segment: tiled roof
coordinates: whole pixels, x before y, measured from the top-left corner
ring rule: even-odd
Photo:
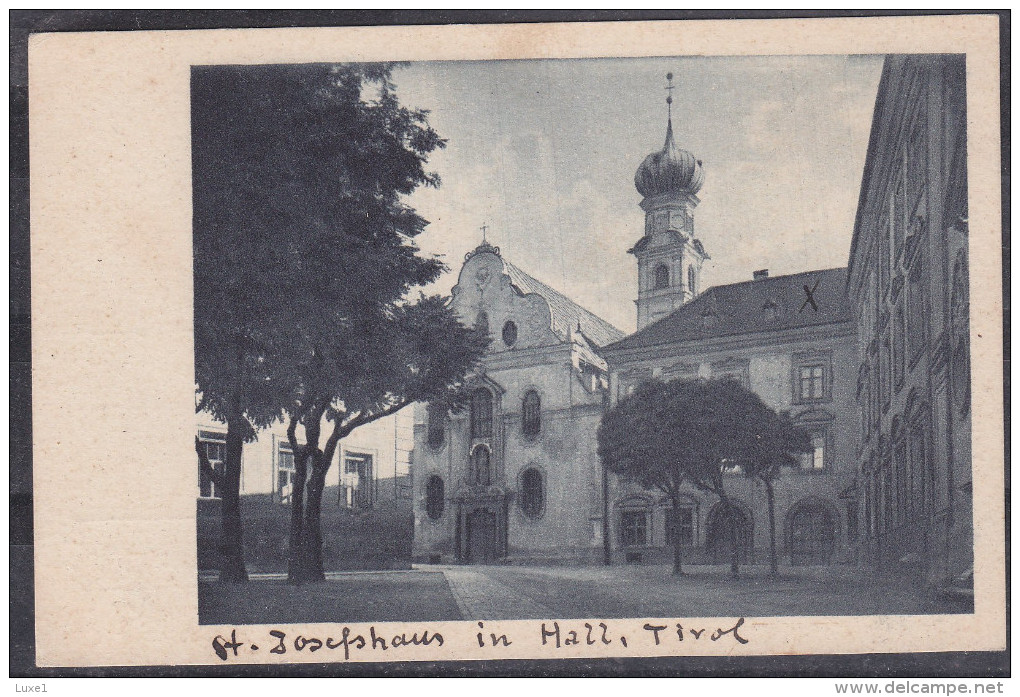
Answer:
[[[521,295],[535,293],[544,298],[550,306],[554,328],[564,336],[580,328],[581,333],[595,346],[601,347],[619,340],[625,336],[623,332],[588,310],[582,307],[561,293],[531,276],[505,259],[503,261],[505,270],[513,285]]]
[[[846,268],[836,268],[761,279],[713,287],[670,314],[606,348],[612,351],[649,347],[677,342],[792,329],[846,321],[849,317],[845,293]],[[811,289],[817,310],[806,300]]]

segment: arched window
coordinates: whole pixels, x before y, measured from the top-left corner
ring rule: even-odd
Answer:
[[[487,334],[489,333],[489,323],[487,314],[482,310],[478,315],[475,323],[475,327],[480,330]]]
[[[488,448],[483,445],[479,445],[474,450],[472,456],[472,464],[473,484],[487,486],[491,484],[490,454]]]
[[[432,448],[437,449],[443,446],[445,439],[445,430],[446,414],[445,409],[437,405],[429,405],[427,412],[427,444]]]
[[[693,294],[696,294],[697,290],[697,285],[696,270],[694,266],[689,266],[688,269],[687,279],[689,291]]]
[[[666,264],[659,264],[655,269],[655,275],[654,288],[657,290],[669,287],[669,270]]]
[[[541,472],[535,468],[529,468],[522,473],[520,485],[521,492],[520,505],[523,513],[529,517],[539,517],[544,511],[544,484]]]
[[[643,546],[647,544],[647,514],[645,510],[622,510],[620,513],[619,533],[620,543],[623,546]]]
[[[504,325],[502,331],[502,337],[506,346],[511,347],[516,343],[518,335],[518,329],[516,324],[512,321],[507,321]]]
[[[435,520],[439,519],[442,515],[445,507],[445,486],[443,480],[438,476],[433,475],[429,477],[426,486],[426,512],[429,518]]]
[[[471,439],[487,438],[491,437],[492,431],[492,395],[487,389],[481,388],[473,393],[471,403]]]
[[[522,431],[525,436],[533,437],[539,434],[541,427],[541,404],[539,396],[534,390],[529,390],[524,396],[522,408]]]

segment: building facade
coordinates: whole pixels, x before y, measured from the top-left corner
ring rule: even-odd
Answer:
[[[858,526],[857,502],[848,500],[855,470],[850,430],[854,421],[852,331],[845,295],[846,269],[819,270],[769,279],[767,270],[756,271],[752,281],[713,287],[699,295],[700,268],[708,255],[695,233],[693,213],[704,178],[701,160],[675,145],[670,119],[664,148],[645,157],[634,178],[647,217],[644,234],[630,251],[638,257],[638,332],[602,350],[611,368],[610,395],[613,404],[644,380],[732,377],[759,395],[771,409],[790,412],[796,422],[811,434],[813,450],[791,471],[783,471],[775,484],[777,542],[782,556],[793,564],[823,564],[852,561]],[[763,486],[737,471],[728,476],[725,485],[739,510],[735,521],[716,498],[691,489],[686,496],[687,503],[677,511],[663,494],[641,489],[625,479],[614,478],[607,494],[607,534],[611,556],[619,560],[660,559],[671,553],[674,517],[678,517],[681,542],[690,561],[719,564],[729,558],[731,526],[736,526],[741,559],[764,561],[771,542]]]
[[[783,470],[774,484],[777,546],[783,563],[809,565],[851,562],[858,529],[856,502],[845,500],[855,472],[852,430],[855,422],[853,332],[844,297],[846,269],[831,269],[769,278],[766,270],[757,272],[753,281],[713,287],[668,316],[602,350],[611,367],[610,394],[614,404],[642,381],[731,377],[756,393],[772,409],[789,412],[812,439],[812,451],[800,457],[797,467]],[[612,477],[609,495],[610,542],[615,561],[667,560],[672,554],[672,517],[678,516],[685,559],[695,563],[727,563],[730,555],[730,519],[717,497],[690,489],[680,510],[674,512],[671,502],[660,492],[643,489],[624,478]],[[764,485],[736,470],[725,477],[726,492],[739,508],[736,524],[740,558],[746,562],[767,562],[770,539]]]
[[[596,432],[604,410],[642,380],[731,376],[758,393],[772,409],[787,411],[812,435],[813,449],[793,472],[785,472],[775,486],[780,542],[784,557],[797,565],[852,562],[858,526],[857,501],[848,501],[855,472],[851,431],[856,419],[853,329],[846,303],[846,269],[833,269],[769,278],[767,271],[756,272],[752,281],[700,290],[702,262],[709,257],[695,233],[693,214],[704,177],[701,161],[676,145],[669,121],[664,146],[643,159],[634,178],[645,214],[645,232],[630,251],[638,259],[637,332],[628,337],[522,271],[485,243],[467,256],[453,293],[454,305],[464,322],[488,327],[494,341],[474,381],[475,393],[469,408],[455,416],[419,408],[415,425],[415,558],[421,560],[477,563],[550,559],[601,560],[607,548],[618,561],[664,560],[672,541],[672,516],[680,516],[679,534],[692,562],[717,562],[729,557],[729,518],[714,498],[691,490],[682,509],[675,512],[663,496],[605,474],[597,455]],[[764,560],[769,536],[763,493],[754,482],[737,473],[727,484],[742,513],[737,525],[743,560]]]
[[[506,260],[497,248],[484,243],[468,254],[453,292],[453,306],[464,323],[488,328],[493,342],[471,382],[472,399],[463,412],[452,414],[420,406],[415,423],[415,521],[414,556],[417,561],[483,563],[495,561],[593,560],[601,549],[601,487],[595,435],[608,389],[607,368],[598,348],[623,337],[620,331]]]
[[[339,444],[336,459],[327,476],[323,504],[351,508],[372,508],[380,501],[403,501],[410,506],[411,494],[411,462],[413,445],[412,414],[410,408],[396,414],[358,428]],[[243,445],[240,490],[241,496],[264,496],[281,505],[289,505],[293,488],[294,456],[286,432],[286,424],[280,423],[259,433],[256,441]],[[199,415],[197,433],[201,445],[214,468],[221,469],[225,448],[226,426],[203,413]],[[215,482],[199,466],[197,482],[199,505],[206,509],[217,507],[220,497]],[[299,444],[304,444],[303,429],[298,429]]]
[[[934,581],[961,573],[972,565],[973,544],[971,482],[970,365],[965,62],[964,56],[888,56],[878,90],[849,263],[848,292],[855,311],[858,420],[856,430],[857,494],[863,527],[858,554],[874,563],[909,568]]]

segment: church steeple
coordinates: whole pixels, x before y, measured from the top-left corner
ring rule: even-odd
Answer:
[[[696,195],[704,183],[703,163],[688,151],[677,146],[674,137],[671,114],[673,83],[673,73],[667,73],[667,129],[663,147],[645,157],[635,175],[635,186],[643,198],[640,204],[645,213],[645,233],[630,251],[637,257],[639,278],[637,303],[639,329],[657,320],[696,296],[700,289],[700,275],[702,264],[708,257],[700,241],[695,238],[693,213],[700,200]]]

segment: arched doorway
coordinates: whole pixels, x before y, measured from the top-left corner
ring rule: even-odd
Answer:
[[[798,504],[788,515],[788,548],[792,565],[825,565],[831,562],[835,548],[836,528],[835,517],[829,507],[818,501],[806,501]]]
[[[753,525],[748,515],[737,504],[730,507],[718,502],[711,510],[708,517],[707,526],[706,542],[707,552],[715,564],[727,564],[731,559],[731,527],[736,526],[736,539],[739,563],[747,563],[751,560],[753,549]]]

